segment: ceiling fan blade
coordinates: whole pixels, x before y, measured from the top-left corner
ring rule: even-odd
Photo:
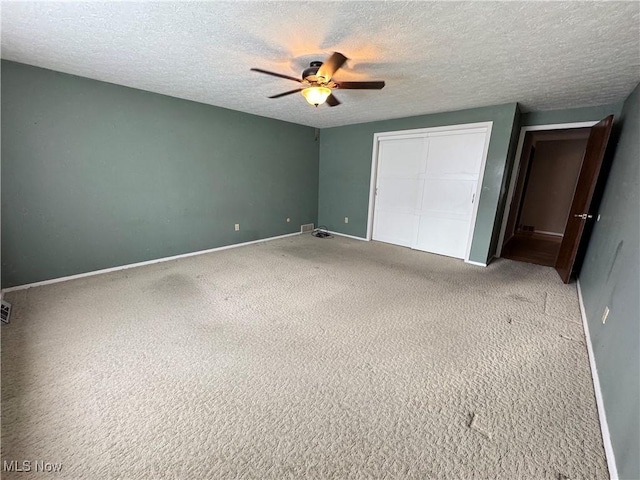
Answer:
[[[303,82],[300,79],[290,76],[278,73],[256,68],[252,68],[249,70],[253,71],[273,76],[286,79],[292,80],[299,83]]]
[[[347,57],[338,52],[334,52],[327,61],[326,61],[320,66],[316,75],[320,77],[320,76],[325,78],[325,81],[329,81],[336,71],[347,61]]]
[[[348,81],[344,82],[336,82],[336,88],[343,89],[382,89],[385,85],[385,81],[361,81],[363,82],[355,81]]]
[[[331,107],[339,105],[341,102],[332,94],[331,94],[327,97],[326,102],[330,107]]]
[[[268,97],[269,98],[273,99],[278,98],[289,95],[295,93],[299,92],[303,89],[296,89],[294,90],[288,91],[283,93]]]

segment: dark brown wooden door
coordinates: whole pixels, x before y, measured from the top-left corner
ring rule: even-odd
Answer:
[[[604,158],[607,145],[613,124],[613,115],[610,115],[592,127],[588,140],[581,169],[576,186],[574,196],[555,267],[564,283],[568,283],[571,277],[583,234],[585,229],[586,222],[591,222],[595,213],[590,210],[594,194]]]

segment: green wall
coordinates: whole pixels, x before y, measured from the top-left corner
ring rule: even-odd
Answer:
[[[300,224],[316,222],[318,190],[318,147],[315,129],[19,64],[2,61],[2,288],[300,231]],[[240,232],[234,232],[234,223],[240,223]]]
[[[638,410],[640,403],[640,257],[640,199],[639,192],[640,170],[640,84],[627,99],[618,122],[620,129],[617,145],[599,211],[601,218],[595,225],[579,277],[608,423],[619,475],[624,479],[640,479],[640,462],[638,454],[640,450],[640,431]],[[600,322],[605,306],[611,309],[605,325]]]
[[[501,220],[498,215],[504,196],[504,178],[507,159],[514,144],[512,136],[518,113],[518,106],[514,103],[459,111],[322,129],[320,139],[320,180],[318,210],[318,223],[334,231],[360,237],[366,237],[373,141],[373,133],[459,124],[493,121],[493,125],[473,240],[470,259],[485,264],[493,255]],[[344,216],[349,218],[349,224],[344,224]]]

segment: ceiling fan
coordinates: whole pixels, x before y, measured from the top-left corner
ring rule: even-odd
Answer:
[[[334,52],[325,62],[315,61],[311,62],[309,67],[302,72],[301,79],[287,75],[256,68],[251,68],[252,71],[274,76],[294,81],[302,84],[303,87],[268,97],[269,98],[278,98],[299,92],[301,92],[309,104],[317,106],[326,102],[331,107],[339,105],[340,101],[333,95],[332,90],[337,89],[382,89],[385,85],[385,81],[336,81],[332,80],[333,74],[349,59],[340,53]]]

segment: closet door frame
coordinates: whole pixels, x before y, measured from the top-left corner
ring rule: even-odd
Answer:
[[[378,174],[380,142],[386,140],[421,137],[427,137],[432,133],[482,128],[486,128],[484,149],[479,173],[471,219],[470,224],[469,235],[464,260],[467,263],[476,263],[469,260],[470,253],[476,224],[477,213],[481,198],[482,188],[483,181],[493,122],[484,122],[453,125],[407,130],[374,133],[372,155],[369,203],[366,240],[370,241],[372,239],[373,231]]]

